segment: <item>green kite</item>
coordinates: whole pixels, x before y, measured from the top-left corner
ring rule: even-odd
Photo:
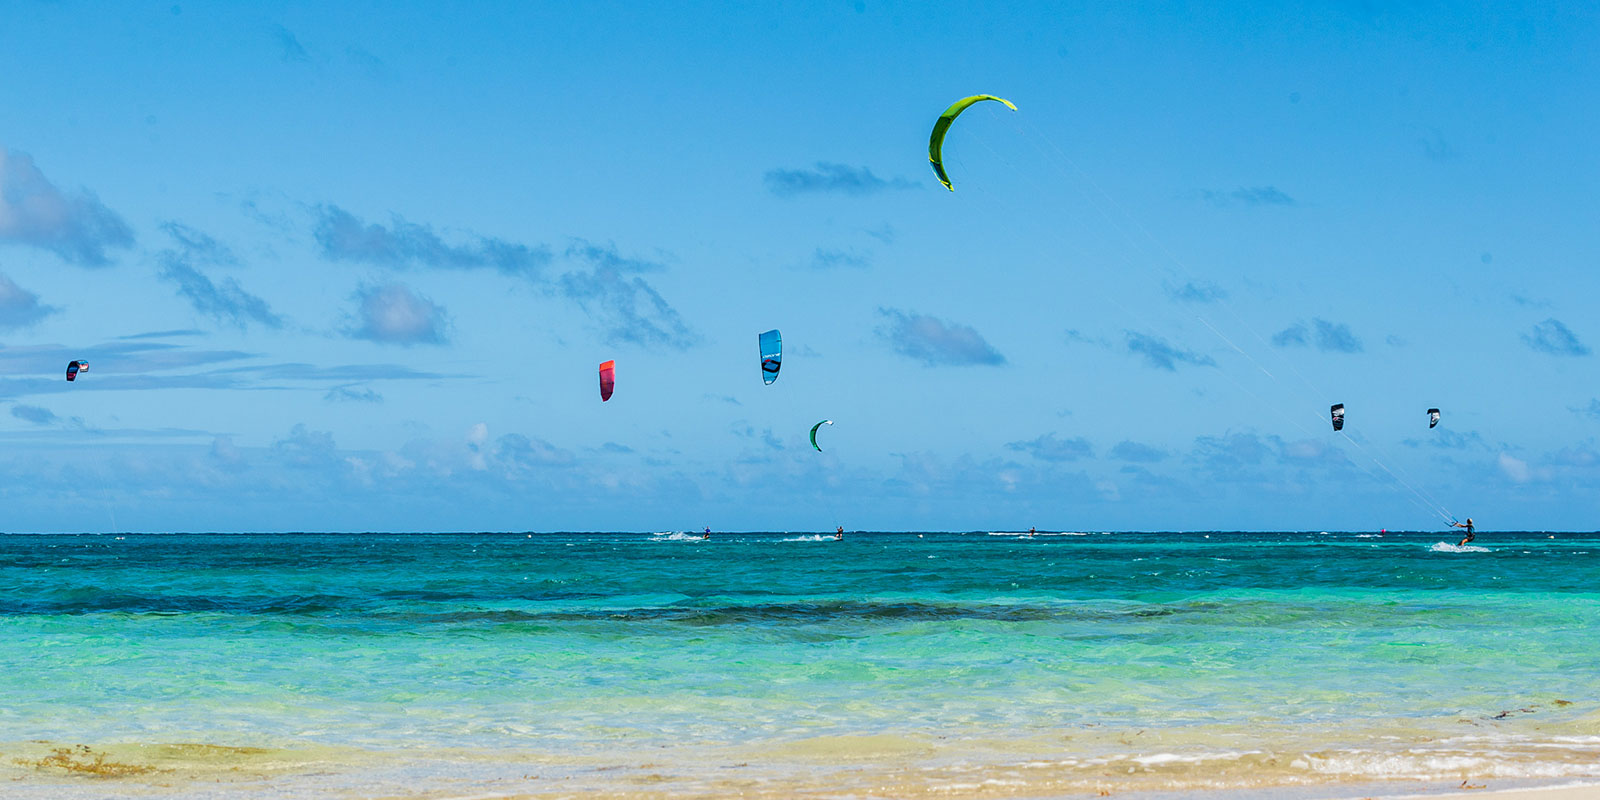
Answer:
[[[942,162],[942,145],[946,133],[956,118],[970,106],[983,101],[996,101],[1002,103],[1013,111],[1017,110],[1015,105],[1005,99],[990,95],[975,95],[960,100],[953,104],[939,117],[932,131],[929,146],[929,159],[939,181],[948,189],[953,192],[953,187],[944,169]]]

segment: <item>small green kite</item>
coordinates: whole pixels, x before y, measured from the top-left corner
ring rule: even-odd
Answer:
[[[812,427],[810,431],[810,440],[813,446],[818,452],[823,452],[818,444],[816,438],[818,429],[825,424],[830,426],[834,424],[831,420],[822,420]]]
[[[975,95],[960,100],[953,104],[939,117],[932,131],[929,146],[929,159],[939,181],[948,189],[953,192],[953,187],[944,169],[942,162],[942,146],[946,133],[956,118],[970,106],[983,101],[996,101],[1002,103],[1013,111],[1017,110],[1015,105],[1005,99],[990,95]]]

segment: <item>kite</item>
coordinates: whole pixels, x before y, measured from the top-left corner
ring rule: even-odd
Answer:
[[[89,366],[88,362],[84,361],[74,360],[67,365],[66,372],[66,380],[70,382],[75,380],[79,372],[88,370]]]
[[[1331,405],[1331,414],[1333,431],[1341,431],[1344,424],[1345,410],[1345,406],[1342,403]]]
[[[1016,106],[1009,101],[992,95],[976,95],[959,100],[948,108],[937,120],[931,134],[929,145],[929,159],[938,179],[946,188],[953,192],[953,187],[942,163],[942,146],[946,133],[956,118],[970,106],[983,101],[997,101],[1016,112]]]
[[[1429,421],[1429,428],[1432,429],[1439,423],[1441,415],[1440,409],[1436,408],[1431,408],[1427,410]]]
[[[599,365],[600,394],[603,402],[609,400],[612,396],[615,384],[615,360],[609,360]]]
[[[764,384],[769,385],[776,380],[781,366],[782,346],[780,333],[776,328],[760,334],[758,338]]]
[[[818,429],[825,424],[830,426],[834,424],[831,420],[826,420],[826,419],[819,422],[810,429],[810,440],[814,448],[819,452],[823,451],[817,443],[816,437]]]

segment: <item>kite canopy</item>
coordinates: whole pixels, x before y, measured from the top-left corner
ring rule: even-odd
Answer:
[[[782,350],[781,337],[777,328],[760,334],[758,338],[764,384],[769,385],[775,381],[780,370]]]
[[[600,394],[603,402],[609,400],[612,396],[615,384],[615,360],[609,360],[599,365]]]
[[[825,419],[817,423],[810,429],[810,440],[813,446],[818,452],[822,451],[816,439],[818,429],[823,425],[833,425],[833,421]]]
[[[937,120],[931,134],[929,146],[929,159],[939,181],[952,192],[953,186],[943,167],[942,160],[942,146],[946,133],[956,118],[969,107],[979,102],[986,101],[1000,102],[1013,111],[1017,110],[1015,105],[1005,99],[990,95],[975,95],[959,100],[948,108]]]
[[[1345,406],[1342,403],[1331,405],[1331,414],[1332,426],[1334,431],[1341,431],[1344,424],[1345,410]]]
[[[75,381],[77,374],[81,371],[87,371],[89,364],[85,361],[73,360],[67,365],[66,376],[66,381]]]
[[[1441,414],[1440,409],[1436,408],[1430,408],[1427,412],[1429,420],[1429,428],[1431,429],[1435,427],[1440,420]]]

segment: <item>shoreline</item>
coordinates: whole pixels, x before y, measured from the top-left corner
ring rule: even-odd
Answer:
[[[1600,777],[1353,780],[1278,780],[1251,769],[1209,775],[1173,776],[1167,787],[1122,779],[1119,770],[1072,776],[1031,769],[1024,763],[937,767],[884,752],[857,759],[802,757],[791,763],[771,759],[744,761],[704,754],[665,754],[647,759],[599,755],[576,760],[532,752],[436,751],[426,756],[412,752],[336,748],[290,750],[190,744],[37,747],[50,763],[21,758],[29,748],[13,744],[4,748],[0,779],[16,800],[84,800],[108,798],[165,798],[169,800],[267,800],[316,797],[332,800],[543,800],[579,796],[607,800],[685,800],[736,796],[753,800],[843,796],[905,800],[1074,800],[1097,797],[1120,797],[1135,800],[1459,800],[1466,798],[1498,798],[1502,800],[1591,800],[1600,796]]]

